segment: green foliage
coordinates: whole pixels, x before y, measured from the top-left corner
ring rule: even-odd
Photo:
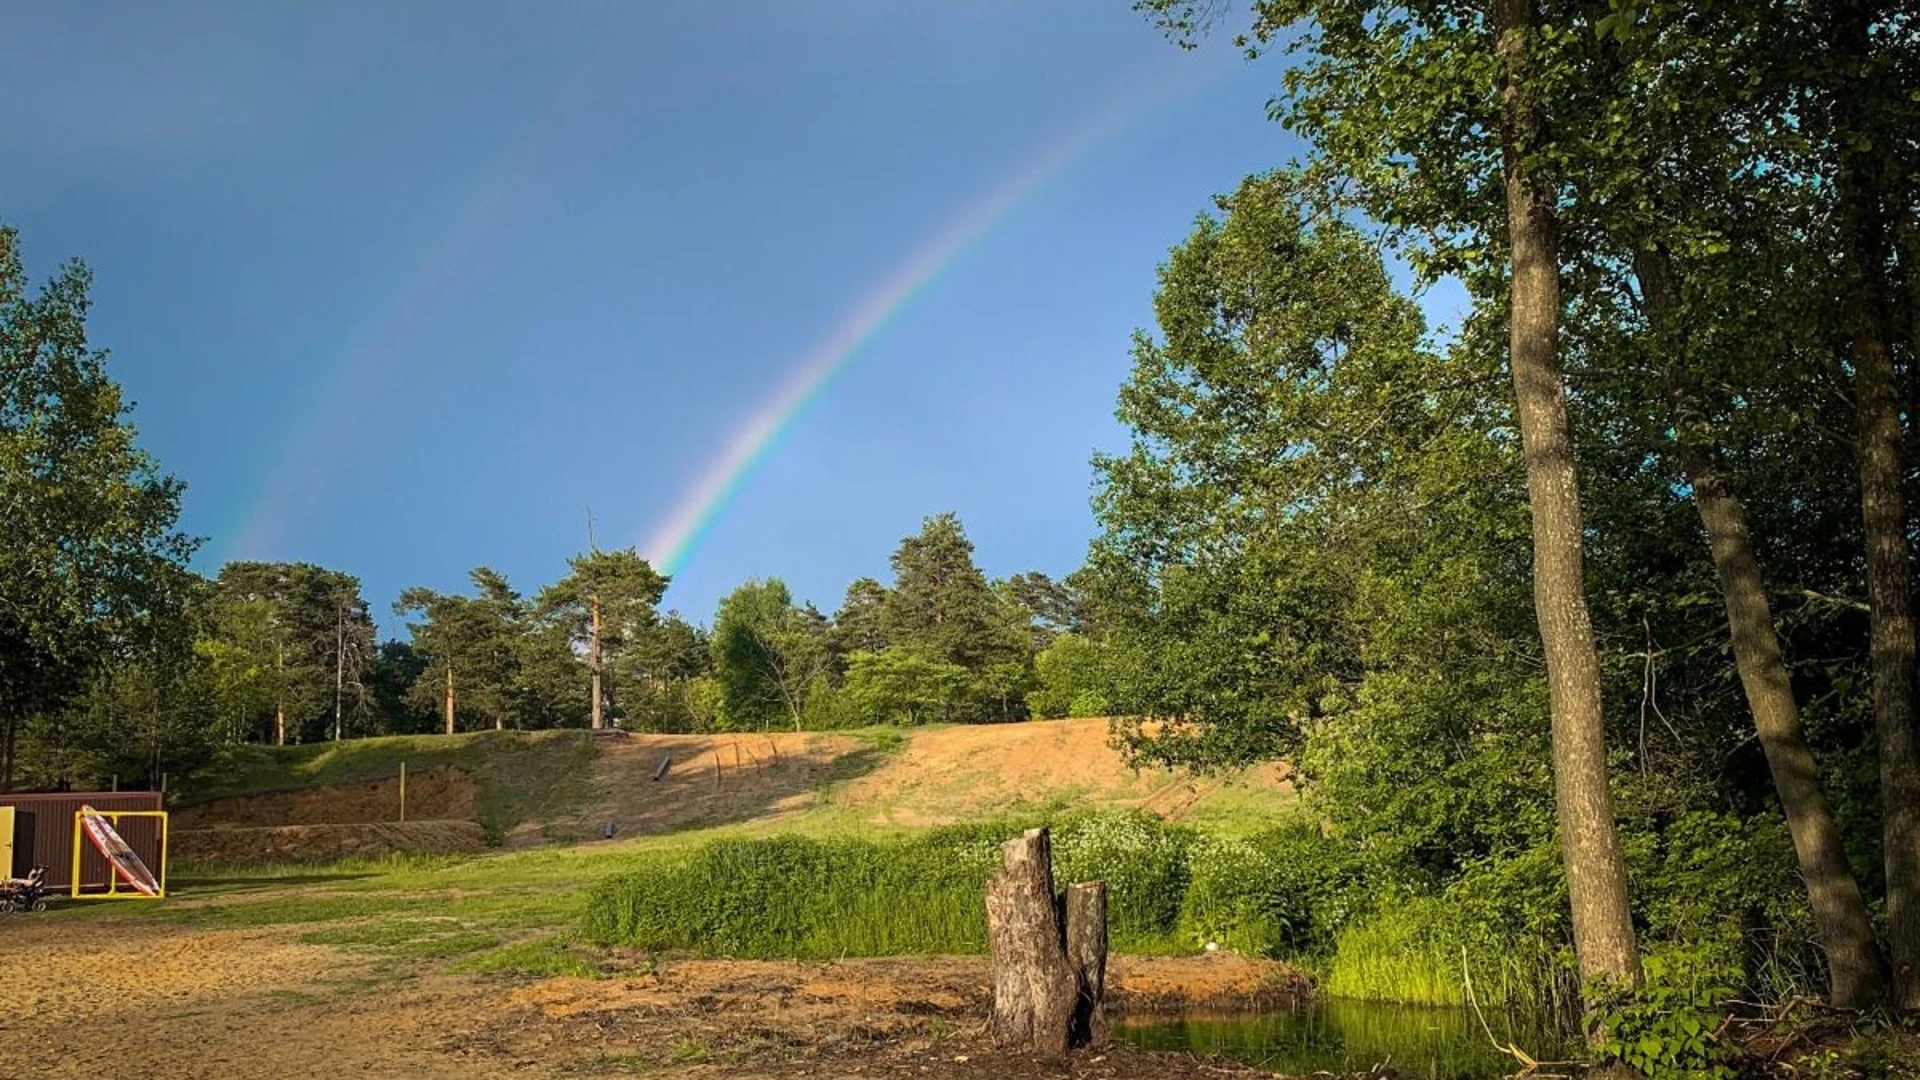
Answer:
[[[1095,815],[1066,822],[1056,830],[1054,848],[1057,875],[1064,881],[1105,880],[1109,889],[1109,930],[1117,939],[1157,937],[1177,930],[1189,879],[1187,857],[1191,834],[1166,825],[1150,813],[1136,813]]]
[[[963,668],[907,647],[893,647],[879,653],[856,652],[849,657],[844,693],[856,715],[865,723],[913,725],[928,722],[957,720],[970,701],[968,673]]]
[[[1014,719],[1024,707],[1022,681],[1029,658],[1028,612],[994,590],[973,560],[973,547],[956,515],[948,513],[927,518],[920,533],[904,539],[890,560],[896,581],[883,600],[882,624],[888,645],[964,670],[977,681],[977,702],[995,719]]]
[[[981,891],[993,860],[993,846],[965,833],[899,841],[810,840],[797,837],[715,841],[683,856],[661,856],[632,872],[601,881],[590,892],[584,931],[591,940],[657,949],[682,949],[727,956],[825,958],[843,956],[982,951],[986,924]]]
[[[1027,696],[1027,706],[1034,716],[1047,718],[1105,716],[1110,712],[1113,675],[1108,669],[1109,653],[1101,644],[1072,633],[1062,633],[1035,657],[1036,679],[1040,686]]]
[[[932,830],[919,835],[888,840],[777,838],[717,840],[690,851],[645,855],[632,870],[597,882],[590,892],[582,931],[593,942],[744,957],[829,958],[843,956],[981,952],[985,947],[983,897],[986,880],[998,863],[998,844],[1024,826],[1012,822]],[[1109,886],[1109,924],[1115,948],[1137,951],[1192,951],[1210,943],[1269,954],[1289,939],[1285,920],[1307,921],[1286,892],[1287,872],[1249,845],[1205,839],[1144,814],[1105,814],[1066,819],[1053,832],[1057,884],[1100,879]]]
[[[710,643],[715,678],[721,690],[721,720],[731,730],[761,730],[782,723],[801,730],[810,694],[824,686],[831,662],[825,622],[814,611],[795,608],[786,585],[777,578],[743,584],[721,600]]]
[[[91,346],[86,328],[92,274],[79,261],[67,262],[36,292],[31,294],[15,229],[0,225],[0,493],[5,535],[0,545],[0,791],[12,787],[20,729],[30,716],[53,714],[69,703],[102,667],[155,640],[154,633],[181,611],[186,598],[185,564],[198,542],[177,531],[182,485],[138,446],[121,389],[106,373],[107,354]]]
[[[1741,972],[1728,968],[1712,948],[1674,947],[1656,951],[1644,959],[1645,985],[1636,989],[1604,983],[1588,996],[1594,1003],[1593,1021],[1604,1033],[1598,1048],[1605,1059],[1622,1062],[1653,1080],[1729,1080],[1737,1074],[1737,1048],[1724,1036],[1722,1024]]]

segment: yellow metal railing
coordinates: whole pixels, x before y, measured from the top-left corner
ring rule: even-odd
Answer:
[[[107,886],[104,891],[82,893],[81,870],[83,850],[88,841],[82,811],[75,811],[75,818],[70,895],[76,899],[160,899],[166,896],[166,877],[168,866],[168,812],[163,810],[93,810],[117,829],[121,818],[150,818],[158,820],[158,846],[159,866],[148,868],[156,875],[157,893],[149,895],[121,884],[120,877],[110,858],[108,862]]]

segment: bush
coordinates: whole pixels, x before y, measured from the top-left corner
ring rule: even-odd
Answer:
[[[1035,677],[1040,685],[1026,696],[1027,707],[1034,716],[1044,718],[1103,716],[1110,712],[1111,692],[1106,653],[1102,646],[1081,636],[1069,633],[1061,635],[1035,658]]]
[[[1691,946],[1669,946],[1644,958],[1645,984],[1637,989],[1603,985],[1596,988],[1594,1020],[1605,1033],[1600,1049],[1605,1059],[1622,1062],[1653,1080],[1733,1080],[1738,1052],[1719,1030],[1726,1003],[1740,974],[1738,966],[1727,964],[1726,951],[1710,943]]]
[[[1149,813],[1133,813],[1094,815],[1068,822],[1055,831],[1054,846],[1056,872],[1062,883],[1098,879],[1107,882],[1109,930],[1116,942],[1133,942],[1136,947],[1154,942],[1161,948],[1177,930],[1188,883],[1187,851],[1192,833],[1167,825]]]
[[[1179,917],[1179,931],[1186,943],[1199,946],[1216,943],[1222,947],[1250,955],[1278,956],[1288,942],[1303,936],[1309,914],[1286,887],[1285,877],[1271,857],[1248,841],[1196,837],[1187,852],[1188,882]]]

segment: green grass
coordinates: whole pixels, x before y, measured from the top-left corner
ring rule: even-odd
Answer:
[[[379,737],[286,747],[245,744],[228,748],[199,773],[183,794],[182,806],[230,797],[294,790],[319,785],[385,780],[397,777],[402,761],[414,772],[443,765],[461,769],[473,778],[478,788],[477,819],[495,838],[523,821],[555,817],[582,807],[591,796],[592,734],[577,730],[549,730]]]
[[[598,977],[603,972],[592,960],[587,950],[572,944],[562,935],[552,935],[519,942],[466,957],[449,966],[451,971],[485,974],[505,974],[541,978],[561,976]]]

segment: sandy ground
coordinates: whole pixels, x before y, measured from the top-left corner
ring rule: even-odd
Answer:
[[[1110,1049],[1048,1064],[994,1051],[984,1043],[987,971],[981,958],[894,959],[818,964],[613,958],[606,978],[531,979],[447,975],[436,966],[408,969],[329,947],[297,944],[298,928],[205,931],[145,920],[19,920],[0,925],[0,1077],[85,1077],[132,1073],[155,1079],[330,1076],[465,1078],[631,1075],[698,1077],[922,1075],[970,1078],[1044,1076],[1156,1078],[1194,1075],[1200,1064],[1188,1058]],[[1142,1002],[1177,994],[1237,1000],[1285,992],[1288,975],[1276,966],[1218,956],[1186,959],[1116,958],[1111,978],[1121,1001],[1134,988]],[[1257,1075],[1220,1062],[1204,1068],[1220,1075]]]

